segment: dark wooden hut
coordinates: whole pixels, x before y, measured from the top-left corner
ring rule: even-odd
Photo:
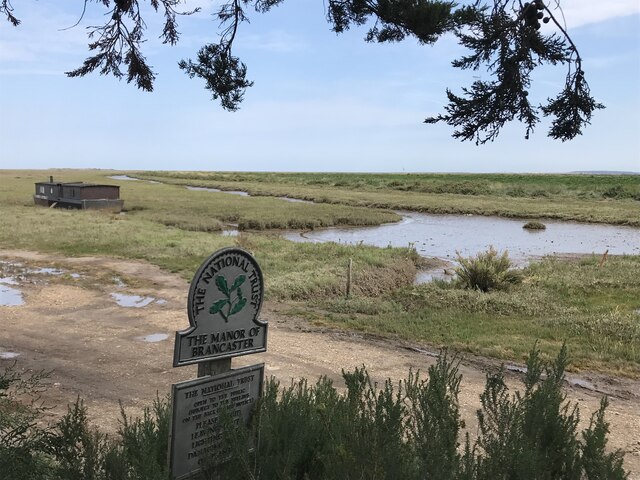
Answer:
[[[35,189],[34,202],[39,205],[52,207],[86,209],[105,209],[117,212],[121,212],[124,202],[119,197],[119,186],[84,183],[83,182],[61,183],[54,182],[51,176],[49,182],[39,182],[35,183]]]

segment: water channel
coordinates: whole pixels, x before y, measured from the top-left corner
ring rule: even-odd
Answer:
[[[531,259],[547,255],[580,254],[602,254],[606,251],[613,255],[628,254],[640,254],[640,229],[630,227],[545,220],[546,230],[528,230],[522,228],[526,220],[495,217],[456,215],[434,215],[411,212],[397,212],[404,217],[401,222],[373,227],[333,228],[300,233],[290,232],[284,235],[289,240],[307,242],[335,242],[349,244],[363,243],[368,245],[402,247],[413,246],[423,256],[451,260],[455,259],[457,250],[463,256],[473,255],[492,246],[499,251],[508,250],[511,258],[517,264],[524,264]]]
[[[457,252],[464,256],[471,256],[492,246],[499,251],[507,250],[515,265],[524,265],[533,259],[548,255],[593,254],[602,255],[606,250],[610,255],[640,254],[640,228],[621,226],[547,220],[542,220],[546,226],[546,230],[528,230],[522,228],[527,220],[471,215],[435,215],[403,211],[397,213],[403,217],[400,222],[371,227],[328,228],[309,232],[284,232],[283,237],[296,242],[335,242],[349,244],[361,243],[381,247],[402,247],[413,246],[421,256],[438,258],[447,261],[454,261]],[[211,188],[187,186],[191,190],[248,196],[248,192],[236,191],[225,191]],[[293,202],[302,200],[285,197],[278,197],[282,200]]]

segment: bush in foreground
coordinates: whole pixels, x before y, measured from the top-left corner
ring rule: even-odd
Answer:
[[[444,354],[429,368],[426,380],[410,372],[407,379],[395,386],[389,380],[381,387],[373,382],[364,368],[343,374],[347,388],[346,395],[339,394],[331,381],[323,377],[313,386],[302,380],[281,391],[277,382],[270,380],[250,430],[227,430],[227,441],[235,447],[233,459],[209,478],[242,479],[399,479],[477,480],[510,479],[625,479],[621,452],[606,453],[608,426],[603,416],[608,402],[603,398],[600,408],[592,417],[590,426],[580,434],[577,429],[579,414],[577,405],[569,405],[562,390],[567,357],[564,347],[551,365],[544,364],[535,348],[528,359],[523,391],[514,394],[509,391],[502,371],[488,375],[485,389],[481,396],[481,409],[477,412],[479,424],[478,438],[472,443],[468,435],[461,435],[464,424],[460,417],[458,397],[461,379],[457,360]],[[244,447],[252,439],[256,448],[250,452]]]
[[[347,388],[345,394],[339,393],[329,379],[323,377],[313,386],[303,379],[283,390],[273,378],[268,382],[250,427],[236,426],[230,415],[223,415],[223,434],[232,454],[230,460],[201,475],[200,479],[270,479],[289,480],[398,479],[479,480],[508,479],[531,480],[577,479],[584,480],[625,479],[622,453],[606,451],[608,425],[604,417],[607,401],[603,399],[600,408],[592,417],[589,427],[582,432],[578,431],[578,407],[567,402],[562,389],[567,358],[564,346],[555,361],[549,366],[542,361],[536,348],[529,355],[523,389],[512,394],[506,385],[503,371],[488,375],[478,412],[478,438],[473,442],[464,434],[458,399],[461,381],[457,359],[444,354],[429,368],[426,380],[410,371],[407,379],[396,385],[389,381],[380,386],[373,382],[364,367],[343,375]],[[142,419],[130,421],[124,415],[119,435],[112,440],[89,427],[84,406],[79,400],[62,419],[48,428],[38,429],[16,409],[16,400],[7,395],[18,377],[0,373],[0,471],[13,480],[31,479],[62,480],[168,480],[166,461],[170,406],[166,400],[158,400]],[[32,425],[18,442],[13,441],[13,425]]]
[[[512,268],[512,264],[506,251],[499,255],[492,245],[486,252],[479,253],[474,257],[465,258],[458,253],[457,260],[460,265],[454,269],[457,275],[456,284],[464,288],[478,290],[484,292],[506,289],[510,285],[521,282],[521,274]]]
[[[13,364],[0,372],[0,479],[5,480],[169,480],[169,474],[166,463],[169,428],[170,406],[167,400],[156,400],[152,409],[145,410],[143,419],[129,420],[122,411],[122,421],[118,436],[114,438],[107,437],[89,424],[86,408],[80,398],[68,408],[67,414],[51,425],[41,425],[45,410],[39,400],[38,394],[45,388],[46,374],[20,375]]]

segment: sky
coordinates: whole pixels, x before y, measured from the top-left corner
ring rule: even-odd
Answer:
[[[465,53],[452,36],[443,38],[433,46],[421,46],[411,39],[394,45],[364,43],[366,28],[352,30],[337,36],[325,21],[325,2],[318,0],[288,0],[265,15],[249,11],[251,23],[242,25],[236,39],[235,53],[248,65],[248,78],[254,81],[237,113],[224,111],[198,79],[189,79],[176,65],[181,58],[194,58],[199,47],[217,38],[217,22],[212,16],[217,1],[189,0],[185,7],[202,6],[201,13],[180,19],[181,42],[175,47],[160,44],[161,16],[148,16],[144,53],[157,74],[154,92],[148,94],[125,82],[96,74],[80,78],[67,78],[63,73],[78,67],[88,55],[86,26],[101,22],[105,7],[89,1],[85,17],[77,27],[66,29],[79,21],[83,0],[13,0],[14,14],[23,21],[17,28],[0,18],[0,168],[103,168],[130,170],[416,172],[505,172],[640,171],[640,2],[636,0],[561,0],[569,32],[578,47],[593,96],[608,108],[597,111],[581,137],[565,143],[546,137],[549,122],[543,120],[529,140],[524,139],[524,126],[516,122],[503,129],[496,141],[480,146],[451,138],[453,128],[445,124],[425,125],[423,119],[444,112],[447,87],[458,93],[479,73],[462,72],[451,67],[451,60]],[[565,79],[566,67],[560,66],[536,72],[529,97],[540,102],[556,95]]]

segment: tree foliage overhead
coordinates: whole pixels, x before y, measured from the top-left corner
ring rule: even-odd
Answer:
[[[339,34],[353,27],[367,26],[366,42],[396,42],[412,37],[422,44],[432,45],[445,34],[455,35],[461,45],[469,49],[469,54],[451,62],[455,68],[487,71],[490,75],[490,80],[477,80],[457,94],[447,88],[448,103],[441,114],[426,119],[425,123],[445,122],[455,128],[453,137],[481,144],[495,139],[506,123],[517,120],[524,124],[527,139],[543,116],[551,118],[550,137],[564,141],[574,139],[590,121],[594,110],[605,108],[591,96],[577,48],[556,15],[560,10],[559,0],[534,0],[530,3],[519,0],[479,0],[465,6],[442,0],[325,0],[327,21],[334,32]],[[145,39],[146,26],[141,10],[148,1],[142,0],[84,0],[81,20],[88,2],[100,3],[107,11],[105,24],[89,27],[89,56],[80,67],[67,73],[71,78],[97,71],[104,75],[110,74],[136,84],[141,90],[152,91],[155,74],[140,49]],[[214,15],[220,23],[215,41],[201,47],[194,59],[180,60],[179,66],[191,78],[200,77],[212,95],[228,111],[237,111],[247,88],[254,84],[247,77],[247,67],[232,51],[240,25],[248,21],[248,11],[264,14],[285,0],[224,0]],[[545,64],[566,66],[564,85],[555,98],[548,98],[544,104],[534,105],[529,98],[532,71]],[[177,17],[194,14],[199,10],[178,11],[181,0],[148,0],[153,11],[164,16],[164,26],[160,37],[164,43],[175,44],[179,39]],[[10,0],[0,0],[0,12],[15,26],[20,25]],[[541,23],[551,23],[551,32],[541,32]]]

